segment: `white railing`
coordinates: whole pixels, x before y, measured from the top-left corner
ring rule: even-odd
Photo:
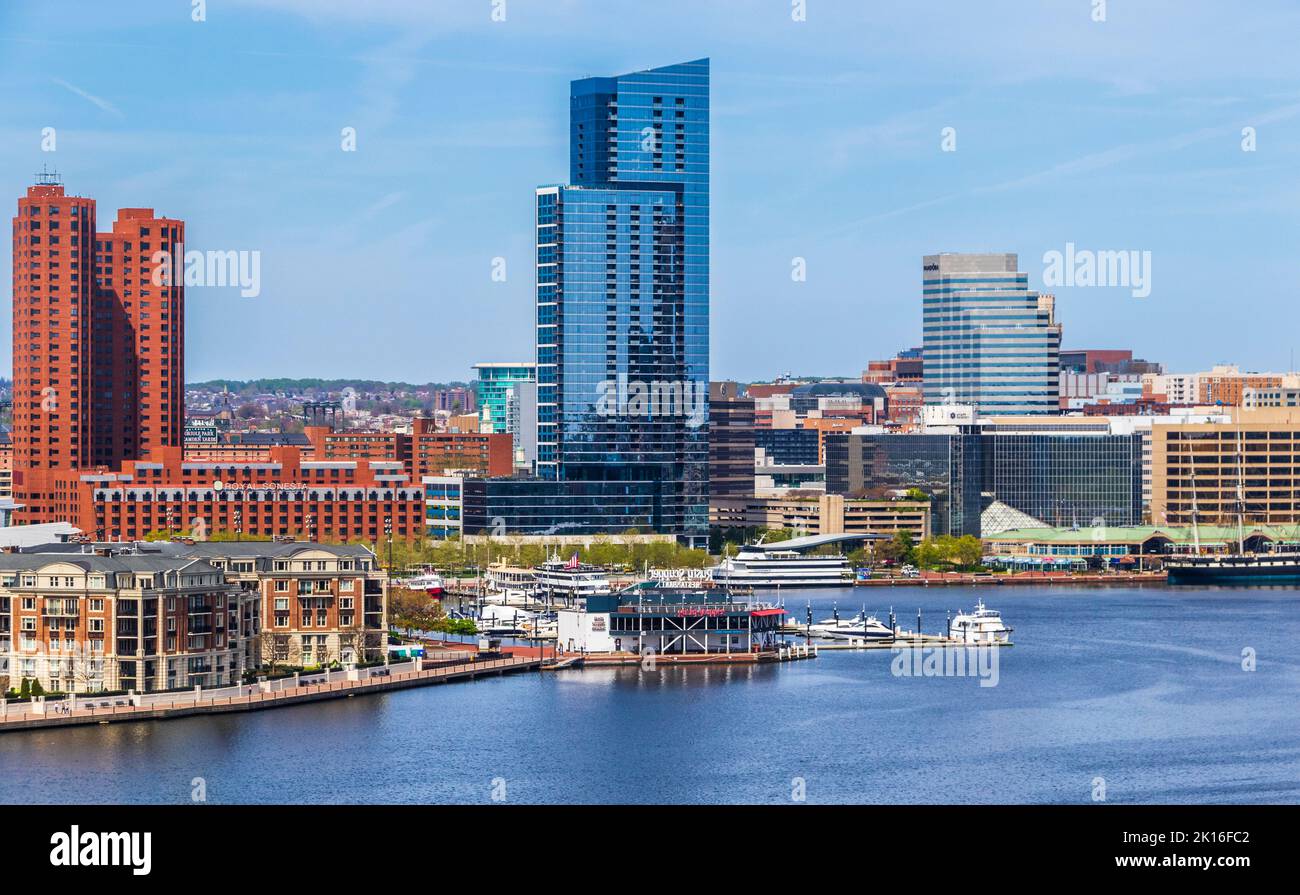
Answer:
[[[298,673],[272,680],[264,677],[251,684],[211,688],[196,686],[191,690],[107,695],[86,694],[35,697],[32,701],[12,703],[0,697],[0,721],[43,717],[58,718],[76,713],[113,714],[160,706],[181,707],[187,705],[212,704],[315,687],[334,687],[349,682],[355,684],[380,679],[405,677],[415,673],[433,671],[443,667],[473,663],[476,654],[468,651],[439,651],[434,657],[362,668],[353,667],[306,674]],[[514,663],[513,659],[497,659],[481,663],[484,670]]]

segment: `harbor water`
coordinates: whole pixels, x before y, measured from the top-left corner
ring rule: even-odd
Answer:
[[[919,607],[927,632],[941,633],[947,610],[969,609],[979,596],[1014,628],[1014,646],[997,649],[995,686],[988,675],[934,676],[886,650],[824,652],[817,660],[754,667],[590,669],[503,677],[249,714],[0,735],[0,803],[184,803],[200,791],[212,803],[788,803],[802,799],[812,803],[1243,803],[1300,801],[1300,595],[1295,589],[1043,588],[896,588],[783,593],[788,612],[803,621],[808,598],[819,621],[837,601],[842,618],[862,607],[886,621],[892,603],[901,628],[913,628]]]

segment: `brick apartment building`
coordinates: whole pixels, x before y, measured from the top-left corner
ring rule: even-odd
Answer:
[[[23,678],[38,680],[47,691],[158,690],[199,685],[216,686],[238,680],[250,660],[247,645],[252,633],[258,595],[228,583],[221,571],[205,561],[166,556],[109,556],[90,554],[0,554],[0,656],[5,659],[6,686],[16,687]]]
[[[311,460],[304,460],[305,447],[279,444],[248,451],[211,453],[205,462],[184,458],[184,286],[175,276],[178,266],[157,263],[182,254],[185,224],[142,207],[122,209],[109,232],[97,233],[95,200],[68,195],[54,175],[41,175],[19,200],[13,223],[13,372],[12,485],[20,522],[69,522],[96,539],[134,539],[162,529],[244,532],[248,535],[343,539],[416,538],[423,533],[423,489],[409,486],[421,475],[460,467],[480,474],[507,475],[511,472],[511,437],[432,432],[432,421],[412,435],[349,433],[336,445],[323,436],[310,445]]]
[[[154,284],[154,252],[173,252],[184,239],[184,222],[156,216],[150,208],[122,209],[110,232],[98,233],[95,200],[68,195],[54,177],[44,176],[20,198],[13,222],[13,488],[27,522],[51,521],[54,482],[62,472],[94,465],[114,466],[125,460],[142,458],[155,448],[180,444],[183,421],[184,284]]]
[[[178,447],[153,452],[158,459],[128,461],[118,470],[75,470],[62,473],[55,481],[54,520],[72,523],[95,540],[136,540],[158,531],[187,531],[198,534],[236,533],[253,537],[297,537],[309,540],[364,540],[375,544],[387,539],[389,529],[397,540],[413,540],[423,535],[424,499],[422,487],[412,486],[401,462],[374,460],[302,460],[299,447],[271,447],[270,462],[249,464],[185,462]]]
[[[0,690],[19,686],[22,679],[37,680],[48,691],[156,690],[229,685],[273,657],[278,664],[301,666],[376,660],[385,654],[388,578],[365,547],[275,542],[183,543],[48,544],[0,557]]]
[[[401,462],[413,482],[425,476],[441,476],[456,472],[483,477],[510,476],[513,471],[513,437],[509,434],[437,430],[433,418],[414,419],[411,433],[360,431],[332,431],[327,427],[307,427],[305,431],[317,460],[354,460],[369,459]]]

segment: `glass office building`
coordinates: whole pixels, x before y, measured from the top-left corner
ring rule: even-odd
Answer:
[[[1053,297],[1028,290],[1027,275],[1018,271],[1016,254],[939,254],[923,258],[923,388],[925,405],[954,404],[975,406],[981,416],[1057,413],[1059,409],[1060,328],[1054,321]]]
[[[755,447],[763,449],[770,464],[781,465],[818,465],[821,461],[820,452],[819,431],[811,429],[763,429],[755,429],[754,436]]]
[[[463,484],[461,518],[464,535],[553,535],[621,533],[634,529],[642,533],[664,531],[660,483],[645,481],[611,481],[565,482],[529,477],[466,479]]]
[[[474,364],[474,368],[477,372],[477,392],[481,418],[490,425],[490,431],[495,434],[502,434],[509,431],[509,404],[511,393],[518,394],[518,386],[522,383],[531,383],[535,381],[535,364],[523,362],[507,363],[494,362]]]
[[[985,466],[983,489],[1007,505],[1053,527],[1131,526],[1142,524],[1142,438],[1141,434],[1112,435],[1022,434],[984,434],[983,457]]]
[[[931,497],[931,530],[936,534],[979,535],[981,508],[981,436],[973,433],[916,435],[828,433],[826,437],[826,489],[828,493],[879,499],[889,498],[892,493],[918,487]]]
[[[826,476],[828,493],[885,499],[892,492],[917,487],[931,496],[932,529],[935,534],[980,535],[982,509],[996,500],[1050,527],[1127,526],[1142,523],[1142,435],[1038,433],[988,433],[969,426],[953,434],[872,434],[830,433],[826,440]]]
[[[706,542],[708,520],[709,60],[699,60],[631,74],[574,81],[571,90],[570,184],[537,189],[537,473],[541,478],[568,483],[604,482],[657,483],[660,529],[696,545]]]

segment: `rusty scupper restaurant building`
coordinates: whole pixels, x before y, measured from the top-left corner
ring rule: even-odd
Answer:
[[[584,653],[590,658],[601,656],[631,658],[650,654],[670,660],[702,660],[763,661],[776,659],[781,644],[778,633],[785,610],[772,604],[738,600],[720,588],[679,588],[648,581],[613,594],[588,596],[584,610],[560,610],[558,622],[559,647],[569,653]]]

